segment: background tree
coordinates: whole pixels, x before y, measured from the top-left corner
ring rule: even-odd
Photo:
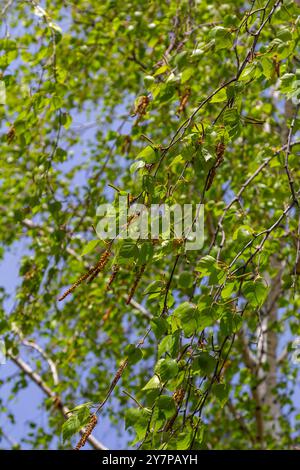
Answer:
[[[295,448],[299,431],[299,400],[295,393],[299,372],[296,352],[291,350],[300,334],[299,323],[300,222],[299,203],[299,2],[280,0],[220,2],[195,1],[81,0],[23,1],[3,0],[0,9],[2,22],[0,46],[1,152],[1,253],[22,246],[15,301],[10,303],[3,289],[0,331],[9,358],[19,369],[9,377],[13,398],[33,382],[44,392],[48,424],[34,428],[23,440],[32,448],[83,446],[86,441],[97,450],[106,447],[95,437],[106,416],[123,434],[122,422],[134,439],[129,448],[174,449],[224,449]],[[117,205],[120,194],[128,197],[128,203],[205,204],[205,241],[202,250],[185,251],[185,240],[119,240],[112,243],[96,238],[97,206],[108,201]],[[14,419],[6,407],[8,399],[3,395],[1,412]]]

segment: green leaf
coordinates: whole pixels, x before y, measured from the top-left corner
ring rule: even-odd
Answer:
[[[280,86],[279,88],[282,93],[286,94],[288,99],[295,99],[297,103],[300,102],[300,80],[298,79],[296,74],[286,73],[281,78],[280,82]]]
[[[148,174],[144,175],[142,180],[143,182],[143,190],[147,191],[148,193],[153,194],[155,187],[155,180],[153,176]]]
[[[172,80],[167,83],[163,83],[159,84],[153,92],[153,98],[161,105],[162,105],[171,101],[174,96],[176,89],[176,85],[178,80],[171,76]]]
[[[93,402],[85,402],[85,403],[78,405],[75,407],[69,410],[69,412],[77,412],[83,408],[88,408],[86,407],[90,408],[93,404]],[[86,412],[85,410],[84,412]]]
[[[65,112],[61,114],[61,122],[65,129],[69,129],[72,122],[72,118],[69,113],[67,113]]]
[[[180,433],[179,433],[176,438],[176,450],[184,450],[189,449],[191,443],[193,439],[194,433],[191,431],[184,431]]]
[[[242,72],[239,78],[242,81],[248,81],[254,78],[258,78],[261,75],[262,71],[262,70],[257,62],[252,62],[247,65]]]
[[[215,323],[218,318],[217,310],[212,307],[208,307],[201,310],[198,315],[197,320],[197,331],[201,331],[205,329],[207,327],[211,326]],[[201,302],[198,307],[202,306]]]
[[[139,252],[136,242],[128,240],[124,240],[120,248],[119,253],[119,257],[122,258],[128,259],[129,258],[137,258],[139,254]]]
[[[292,40],[292,34],[290,30],[286,28],[282,28],[284,29],[280,29],[277,33],[277,39],[278,37],[281,41],[286,42]]]
[[[94,249],[100,242],[99,238],[88,242],[85,246],[81,254],[81,256],[84,256],[94,250]]]
[[[144,294],[147,295],[155,293],[159,293],[161,292],[163,287],[163,283],[160,281],[157,280],[153,281],[148,285],[144,291]]]
[[[127,345],[124,352],[125,352],[125,354],[128,358],[130,364],[135,364],[141,360],[143,356],[143,353],[141,349],[136,347],[134,344],[129,344],[131,345]]]
[[[226,89],[224,88],[222,88],[218,93],[214,95],[210,101],[212,103],[214,103],[223,102],[227,100],[227,96]]]
[[[215,38],[215,42],[216,48],[217,51],[223,49],[227,48],[231,48],[232,44],[232,37],[230,29],[227,29],[221,26],[217,26],[211,29],[211,36]]]
[[[162,396],[159,396],[156,403],[159,410],[162,411],[166,419],[170,418],[174,415],[176,411],[176,407],[174,399],[172,397],[164,395],[160,395]]]
[[[139,252],[139,260],[138,258],[139,264],[145,264],[152,260],[153,255],[154,251],[151,242],[145,241],[144,241],[140,247]]]
[[[243,321],[243,320],[241,316],[230,311],[228,311],[223,315],[220,322],[220,326],[221,330],[224,335],[225,336],[229,336],[233,333],[235,333],[239,331],[242,325]]]
[[[225,286],[222,290],[221,295],[223,299],[227,299],[231,298],[232,295],[236,287],[235,283],[233,282],[227,282]]]
[[[154,318],[151,322],[151,326],[154,333],[156,337],[156,339],[159,339],[167,333],[169,325],[166,319],[160,317],[158,318]]]
[[[175,331],[174,333],[163,338],[158,347],[158,356],[160,357],[167,352],[168,352],[169,355],[173,357],[177,356],[179,345],[180,331]]]
[[[196,305],[189,302],[184,302],[175,309],[173,316],[178,318],[180,320],[185,336],[189,337],[196,332],[198,324],[198,311]]]
[[[159,156],[159,154],[157,150],[153,150],[155,149],[150,145],[146,147],[137,155],[137,159],[144,161],[146,163],[154,163],[158,160]]]
[[[169,71],[169,66],[167,65],[163,65],[157,69],[153,75],[155,77],[159,75],[163,74],[168,71]]]
[[[178,373],[179,368],[176,360],[169,358],[165,358],[167,359],[160,359],[157,363],[155,367],[155,371],[159,376],[162,382],[164,382],[171,379],[176,377]]]
[[[146,408],[130,408],[125,411],[125,429],[133,428],[137,435],[137,439],[139,440],[143,438],[147,430],[147,426],[149,419],[151,415],[151,410]]]
[[[200,277],[202,278],[208,276],[209,276],[209,284],[215,284],[222,281],[222,280],[225,276],[226,273],[221,268],[218,264],[216,260],[211,256],[207,255],[207,256],[203,257],[198,264],[195,269],[200,273]]]
[[[296,79],[296,75],[293,73],[287,73],[283,75],[282,75],[280,79],[280,91],[284,93],[288,92],[292,90],[292,85],[295,79]]]
[[[216,364],[216,360],[207,352],[200,352],[195,358],[192,364],[192,370],[196,373],[200,375],[209,375],[214,372]]]
[[[235,137],[240,134],[241,128],[241,123],[240,116],[237,109],[235,108],[229,108],[231,109],[227,109],[224,113],[223,120],[230,139],[234,138]]]
[[[247,225],[240,225],[234,232],[232,236],[232,239],[242,241],[249,240],[253,234],[253,232],[252,228]]]
[[[188,67],[190,68],[186,68],[182,73],[181,78],[181,83],[186,83],[195,73],[195,69],[191,67]]]
[[[266,57],[262,57],[261,62],[262,67],[263,69],[263,73],[268,80],[271,79],[274,73],[274,64],[272,60]]]
[[[216,259],[209,255],[205,255],[207,256],[202,257],[196,268],[197,271],[202,272],[200,273],[204,276],[206,276],[211,274],[216,271],[217,263]]]
[[[185,288],[189,288],[192,287],[194,279],[192,273],[188,271],[183,271],[179,276],[178,283],[179,287]]]
[[[268,291],[268,289],[266,283],[261,279],[257,279],[254,281],[248,281],[243,284],[243,293],[251,305],[261,307],[264,302],[266,298]]]
[[[207,171],[212,168],[215,162],[215,158],[213,156],[206,148],[202,147],[201,146],[201,151],[199,152],[202,160],[203,166]]]
[[[58,160],[61,162],[65,161],[67,158],[67,152],[63,149],[59,147],[56,150],[56,154],[55,154]]]
[[[225,384],[219,383],[221,384],[214,384],[212,388],[212,391],[215,396],[221,407],[222,409],[228,400],[229,396],[229,387]]]
[[[145,161],[140,160],[135,162],[130,166],[130,173],[134,173],[138,170],[144,167],[145,165]]]
[[[62,427],[62,432],[63,442],[69,439],[75,434],[79,432],[83,427],[87,425],[90,419],[90,411],[89,406],[83,405],[79,405],[78,407],[74,408],[71,416],[65,422]]]
[[[157,389],[161,387],[161,383],[159,377],[156,375],[154,375],[146,384],[142,389],[142,390],[146,391],[148,390]]]

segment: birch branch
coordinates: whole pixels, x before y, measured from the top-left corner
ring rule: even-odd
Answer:
[[[9,351],[7,351],[7,354],[17,367],[23,371],[49,398],[53,399],[53,402],[62,414],[66,420],[68,416],[70,409],[63,404],[60,397],[45,383],[41,376],[30,367],[24,360],[19,357],[15,356]],[[94,436],[90,435],[87,440],[92,447],[96,450],[108,450],[101,442],[97,440]],[[79,431],[81,435],[85,434],[85,430],[84,428]]]

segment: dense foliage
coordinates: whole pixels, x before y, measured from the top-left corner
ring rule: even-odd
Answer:
[[[123,435],[124,447],[150,449],[223,449],[294,448],[299,434],[299,402],[295,393],[300,371],[297,356],[292,349],[300,333],[299,316],[300,229],[299,140],[298,100],[300,96],[299,3],[288,0],[219,1],[63,0],[42,1],[2,0],[0,7],[1,27],[0,50],[1,148],[1,253],[4,257],[9,247],[22,249],[15,301],[8,309],[7,294],[3,289],[0,331],[8,357],[19,369],[9,380],[13,398],[33,382],[44,392],[48,424],[37,428],[31,415],[30,438],[24,429],[24,439],[31,448],[83,446],[87,440],[94,449],[105,446],[94,437],[106,416]],[[185,239],[100,241],[95,232],[97,206],[108,201],[117,205],[119,196],[126,196],[130,207],[135,202],[146,204],[204,204],[205,240],[201,250],[185,250]],[[1,413],[6,413],[8,398],[2,394]]]

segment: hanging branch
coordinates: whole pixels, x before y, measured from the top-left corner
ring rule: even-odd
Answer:
[[[55,393],[44,381],[41,376],[30,367],[24,360],[19,357],[15,356],[12,352],[8,350],[7,353],[8,357],[14,362],[16,366],[24,372],[44,393],[46,395],[53,400],[54,405],[61,413],[65,419],[68,419],[70,411],[69,408],[64,405],[60,396]],[[105,446],[93,436],[89,435],[86,439],[93,448],[97,450],[108,450]],[[83,429],[79,431],[82,436],[86,435],[86,431],[87,430]],[[57,371],[55,376],[58,376]]]

